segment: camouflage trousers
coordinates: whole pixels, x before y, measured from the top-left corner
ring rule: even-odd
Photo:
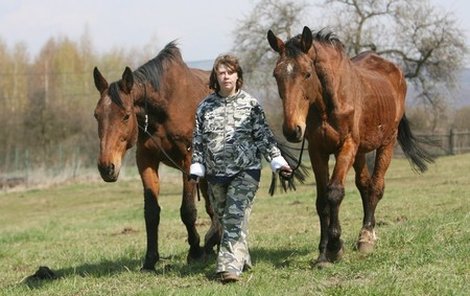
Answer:
[[[259,185],[258,181],[245,172],[241,172],[228,183],[209,183],[209,193],[212,206],[217,217],[223,228],[223,232],[217,258],[217,263],[216,272],[228,272],[240,275],[245,267],[250,268],[252,264],[249,252],[247,239],[248,233],[248,220],[251,213],[254,198]]]

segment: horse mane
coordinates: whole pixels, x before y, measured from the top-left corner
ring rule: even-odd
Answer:
[[[324,45],[328,45],[332,46],[338,50],[344,53],[344,44],[340,40],[336,34],[327,28],[324,28],[316,32],[312,32],[313,37],[314,41],[320,43]],[[302,35],[298,34],[287,41],[285,44],[286,51],[288,56],[292,56],[295,57],[302,54],[301,48],[302,48],[300,43]]]
[[[166,65],[170,63],[175,63],[181,66],[187,66],[184,62],[180,51],[176,44],[175,40],[167,44],[159,53],[156,57],[150,60],[133,72],[135,78],[137,82],[143,83],[148,81],[157,92],[160,88],[160,83],[165,71]]]
[[[124,106],[123,102],[119,93],[119,87],[117,82],[114,82],[110,84],[108,90],[109,96],[112,102],[119,106],[120,108],[124,108]]]
[[[182,66],[186,66],[182,58],[181,53],[174,40],[166,45],[159,53],[157,56],[150,60],[133,72],[134,77],[137,82],[143,83],[149,81],[154,88],[154,89],[158,91],[160,87],[160,82],[164,73],[166,65],[170,63],[176,63]],[[117,104],[119,107],[124,108],[124,104],[119,94],[119,81],[110,84],[108,89],[110,97],[113,103]]]

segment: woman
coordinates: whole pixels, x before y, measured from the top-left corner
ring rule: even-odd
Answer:
[[[223,228],[223,232],[217,258],[217,266],[216,271],[223,283],[238,281],[243,270],[251,267],[251,260],[247,243],[248,221],[255,195],[259,185],[261,168],[261,153],[270,163],[273,171],[280,170],[283,175],[288,176],[293,172],[278,148],[273,135],[266,122],[262,108],[256,99],[241,89],[243,82],[243,73],[237,58],[231,55],[221,55],[215,61],[210,78],[209,85],[214,92],[205,98],[198,107],[196,115],[196,122],[193,137],[193,146],[192,163],[190,169],[191,178],[195,180],[204,176],[208,179],[210,200],[216,214]]]

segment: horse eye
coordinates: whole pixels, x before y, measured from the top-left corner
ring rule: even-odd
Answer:
[[[309,72],[308,72],[304,75],[305,77],[305,79],[309,79],[311,77],[311,73]]]
[[[130,114],[128,113],[124,116],[123,121],[128,121],[129,117],[130,119]]]

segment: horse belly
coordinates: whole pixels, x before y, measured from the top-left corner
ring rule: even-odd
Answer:
[[[396,140],[397,130],[396,125],[393,120],[389,124],[381,123],[375,125],[371,125],[361,130],[361,138],[359,146],[357,151],[364,153],[369,152],[375,150],[379,147],[389,145],[391,142]]]

